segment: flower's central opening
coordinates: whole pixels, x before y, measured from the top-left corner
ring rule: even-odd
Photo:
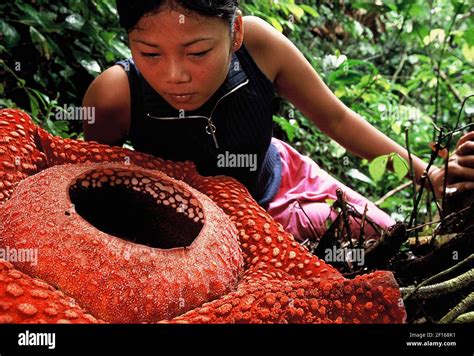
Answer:
[[[77,178],[69,189],[69,196],[75,210],[78,214],[92,225],[103,232],[135,243],[162,249],[167,249],[190,246],[202,229],[204,222],[203,210],[197,199],[189,192],[171,180],[158,180],[154,177],[146,176],[141,173],[125,170],[104,169],[91,171]]]

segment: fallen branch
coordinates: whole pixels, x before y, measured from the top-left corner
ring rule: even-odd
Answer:
[[[360,229],[358,243],[361,246],[363,246],[365,240],[364,239],[365,235],[364,234],[365,229],[365,225],[368,209],[368,204],[366,204],[364,208],[364,212],[362,216],[360,227]]]
[[[374,268],[373,267],[385,266],[388,262],[399,250],[401,245],[405,242],[407,237],[406,232],[406,227],[404,223],[400,222],[389,228],[389,231],[387,235],[383,236],[375,243],[366,250],[365,255],[365,263],[366,267]]]
[[[352,232],[348,215],[346,202],[342,189],[339,188],[336,190],[337,200],[342,212],[343,220],[347,235],[350,246],[353,248],[352,239]]]
[[[405,296],[412,294],[411,298],[416,299],[429,299],[448,294],[461,290],[471,285],[474,281],[474,269],[472,269],[452,279],[439,283],[422,287],[418,289],[416,293],[413,294],[413,292],[416,287],[409,287],[399,288],[405,300]]]
[[[396,262],[393,269],[399,278],[419,279],[423,279],[433,274],[444,270],[452,266],[458,262],[466,258],[474,252],[474,239],[471,237],[474,236],[474,225],[470,225],[464,232],[458,234],[440,247],[432,251],[426,255],[415,259]]]
[[[464,266],[465,266],[474,261],[474,254],[471,254],[471,255],[462,261],[451,267],[427,279],[415,287],[412,292],[411,292],[404,297],[405,300],[409,299],[419,288],[428,285],[433,282],[440,279],[445,276]]]
[[[456,318],[453,322],[456,323],[474,323],[474,311],[473,311],[463,314],[462,314]]]
[[[469,310],[474,304],[474,292],[471,292],[471,293],[450,311],[438,322],[441,323],[450,323],[457,318],[463,313]]]
[[[454,233],[453,234],[441,235],[434,237],[432,235],[428,236],[420,236],[419,239],[419,246],[428,245],[433,245],[436,247],[440,247],[449,241],[456,236],[458,235]],[[408,238],[408,243],[410,247],[417,247],[416,240],[415,238]]]

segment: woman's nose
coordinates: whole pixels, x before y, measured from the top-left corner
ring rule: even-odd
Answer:
[[[182,61],[175,60],[171,60],[173,61],[169,61],[167,71],[167,82],[169,83],[176,84],[190,82],[191,80],[191,76],[187,70],[186,69],[184,63],[182,63]]]

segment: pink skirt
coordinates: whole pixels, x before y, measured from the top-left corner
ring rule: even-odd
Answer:
[[[367,217],[385,229],[395,224],[394,220],[368,200],[358,193],[336,180],[323,170],[310,158],[302,155],[283,141],[273,138],[272,142],[279,151],[282,165],[282,177],[280,189],[267,208],[268,213],[299,241],[303,241],[308,238],[319,240],[327,229],[326,222],[335,220],[338,214],[325,200],[337,200],[336,191],[339,187],[344,193],[346,201],[352,205],[362,215],[367,205]],[[366,223],[364,229],[365,237],[377,237],[378,235],[370,225]],[[351,230],[360,232],[360,223],[351,218]]]

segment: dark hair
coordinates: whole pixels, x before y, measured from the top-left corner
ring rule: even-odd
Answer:
[[[117,9],[120,19],[120,24],[127,32],[131,32],[136,26],[142,17],[148,14],[158,13],[162,9],[167,7],[172,8],[181,7],[202,16],[211,17],[217,17],[230,22],[232,32],[233,26],[240,0],[116,0]]]

